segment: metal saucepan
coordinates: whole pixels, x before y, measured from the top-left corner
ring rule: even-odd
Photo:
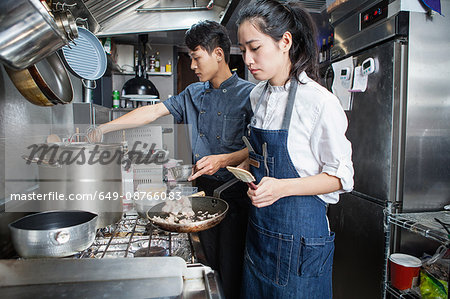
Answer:
[[[84,211],[49,211],[26,216],[14,222],[9,224],[13,244],[17,252],[20,256],[28,258],[51,257],[60,257],[69,256],[86,249],[92,244],[95,238],[96,230],[96,225],[98,217],[96,214]]]
[[[32,103],[41,106],[52,106],[58,104],[67,104],[71,102],[73,98],[73,88],[68,74],[63,63],[58,55],[55,53],[26,69],[18,71],[5,67],[5,69],[14,85],[25,98]]]
[[[228,206],[227,202],[219,198],[207,196],[205,197],[192,197],[192,210],[197,214],[198,211],[207,212],[210,214],[214,214],[218,213],[218,215],[209,219],[201,220],[195,216],[194,221],[186,224],[174,223],[167,223],[163,221],[152,220],[155,216],[163,218],[169,217],[169,213],[161,211],[165,203],[161,203],[154,206],[147,211],[147,217],[153,224],[162,229],[170,232],[189,233],[201,231],[211,228],[220,223],[224,218],[228,210]]]

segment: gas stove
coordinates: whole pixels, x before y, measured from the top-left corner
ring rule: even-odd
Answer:
[[[197,234],[172,233],[163,231],[154,226],[146,219],[139,217],[137,213],[129,210],[118,223],[98,230],[94,243],[87,249],[74,256],[74,258],[125,258],[142,257],[165,256],[178,256],[185,260],[187,264],[193,264],[199,262],[204,262],[203,255]]]

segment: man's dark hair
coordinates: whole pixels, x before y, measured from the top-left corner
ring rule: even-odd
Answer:
[[[192,26],[185,34],[185,41],[186,45],[190,50],[194,51],[197,46],[200,46],[206,50],[210,55],[217,46],[223,49],[225,60],[228,64],[230,57],[231,40],[228,35],[228,33],[225,27],[218,23],[213,21],[200,21]]]

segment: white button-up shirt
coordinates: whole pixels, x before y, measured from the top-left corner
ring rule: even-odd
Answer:
[[[298,86],[289,129],[287,146],[290,157],[300,177],[312,176],[324,172],[340,179],[342,186],[341,190],[332,193],[317,195],[327,203],[338,203],[340,193],[352,191],[353,185],[353,166],[351,158],[352,153],[351,144],[345,136],[348,124],[346,116],[338,99],[326,89],[311,79],[303,72],[300,76],[300,82]],[[281,129],[283,118],[288,97],[290,81],[284,86],[268,86],[264,99],[255,115],[256,122],[254,126],[261,129],[270,130],[277,130]],[[267,81],[262,81],[251,92],[250,97],[252,108],[254,112],[258,101]]]

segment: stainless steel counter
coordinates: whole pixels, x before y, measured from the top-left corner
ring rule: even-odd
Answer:
[[[3,298],[57,298],[222,298],[217,279],[212,270],[208,267],[198,264],[187,265],[180,257],[147,257],[131,259],[120,258],[114,259],[47,259],[13,260],[0,260],[0,291]]]
[[[194,234],[176,234],[161,231],[151,226],[147,220],[139,217],[135,212],[126,212],[122,220],[115,225],[97,231],[96,239],[90,248],[71,257],[56,259],[18,259],[0,260],[0,293],[3,298],[35,298],[38,294],[39,298],[179,298],[185,299],[210,298],[219,299],[224,297],[217,272],[200,263],[205,263],[204,256],[198,236]],[[147,255],[159,255],[150,257]]]

